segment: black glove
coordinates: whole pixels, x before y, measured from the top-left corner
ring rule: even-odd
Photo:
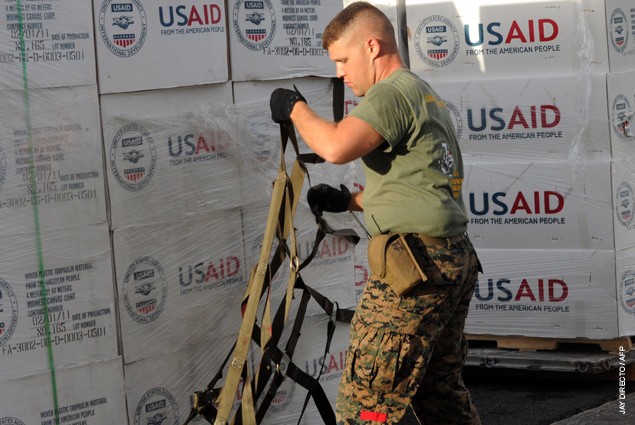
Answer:
[[[350,191],[342,184],[339,190],[326,184],[320,184],[309,188],[307,195],[307,201],[314,215],[320,217],[324,211],[331,212],[344,212],[347,210],[351,197]]]
[[[307,103],[306,99],[301,94],[294,84],[294,90],[279,88],[274,90],[271,95],[270,102],[270,108],[273,121],[280,124],[281,123],[289,122],[291,112],[295,104],[299,101]]]

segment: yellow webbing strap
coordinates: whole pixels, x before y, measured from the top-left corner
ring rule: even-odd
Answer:
[[[297,141],[292,125],[280,125],[282,147],[279,173],[275,181],[265,230],[258,263],[252,273],[245,297],[246,303],[243,312],[243,317],[235,347],[233,351],[225,382],[221,390],[218,401],[218,412],[213,425],[224,425],[228,423],[241,377],[244,376],[242,408],[243,423],[247,425],[256,425],[254,403],[249,375],[247,358],[255,324],[257,312],[266,279],[268,283],[272,280],[268,278],[271,250],[276,232],[280,232],[281,244],[285,241],[289,233],[293,232],[292,255],[296,256],[296,240],[292,221],[305,173],[304,168],[296,163],[292,180],[287,174],[284,156],[287,141],[290,137],[297,152]],[[261,350],[265,350],[271,330],[270,308],[266,306],[263,320],[264,330],[261,335]],[[292,293],[297,273],[292,266],[287,293]],[[287,298],[287,309],[289,309],[292,296]],[[297,262],[297,258],[291,258],[291,264]],[[288,315],[286,310],[285,319]]]

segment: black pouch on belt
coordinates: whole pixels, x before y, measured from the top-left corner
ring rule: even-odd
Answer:
[[[387,234],[375,236],[370,240],[368,247],[368,259],[371,270],[376,276],[386,280],[393,290],[399,296],[404,295],[420,283],[429,280],[424,271],[424,258],[421,258],[416,247],[415,235],[410,233],[405,234]]]

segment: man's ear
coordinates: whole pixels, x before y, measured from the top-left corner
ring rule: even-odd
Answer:
[[[374,38],[368,38],[365,46],[368,50],[370,54],[373,58],[378,56],[380,52],[381,48],[381,45],[378,39]]]

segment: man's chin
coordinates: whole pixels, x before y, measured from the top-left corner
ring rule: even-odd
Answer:
[[[360,91],[362,90],[357,89],[350,87],[352,88],[350,88],[353,93],[356,97],[363,97],[365,94],[365,92]]]

